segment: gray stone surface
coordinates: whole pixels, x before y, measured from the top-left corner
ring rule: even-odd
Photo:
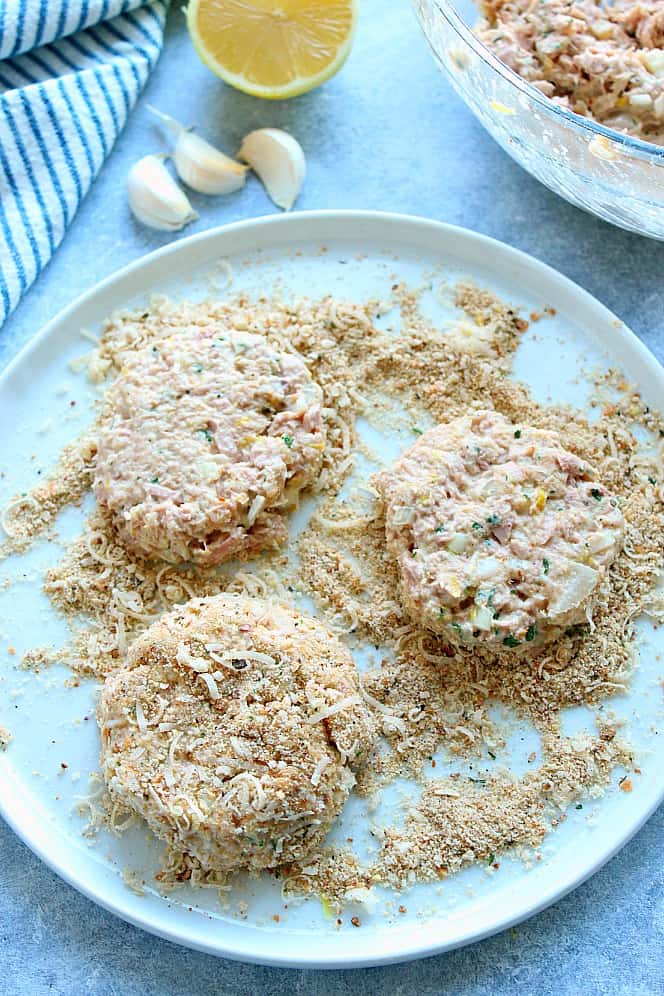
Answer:
[[[515,245],[550,263],[603,300],[664,360],[664,246],[612,228],[564,203],[523,172],[492,142],[438,74],[406,0],[363,0],[361,26],[351,58],[341,74],[321,89],[287,103],[263,103],[227,89],[199,64],[187,39],[179,2],[171,10],[164,54],[139,105],[56,256],[0,334],[0,360],[6,361],[27,338],[71,299],[125,263],[165,243],[167,237],[136,226],[126,210],[122,184],[131,162],[160,145],[145,105],[150,102],[190,123],[232,153],[244,132],[263,125],[285,126],[304,143],[310,172],[298,208],[376,208],[419,214],[470,227]],[[390,994],[599,994],[649,996],[664,992],[664,811],[660,810],[634,840],[596,876],[553,907],[515,930],[446,956],[387,969],[323,973],[278,970],[239,965],[175,947],[128,926],[81,897],[37,861],[6,827],[0,827],[0,996],[84,993],[120,996],[175,994],[316,994],[332,996],[371,989]],[[269,213],[273,208],[253,178],[238,197],[199,202],[204,215],[186,234],[228,221]]]

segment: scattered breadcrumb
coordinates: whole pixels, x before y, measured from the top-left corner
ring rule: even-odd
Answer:
[[[620,742],[607,743],[600,738],[581,737],[573,740],[550,734],[544,738],[544,764],[517,780],[502,774],[493,774],[481,779],[442,779],[429,784],[408,816],[404,830],[387,829],[383,835],[381,852],[373,869],[374,880],[402,888],[411,881],[442,878],[473,862],[493,863],[495,856],[509,848],[535,848],[541,844],[554,822],[569,805],[589,792],[595,794],[609,783],[611,770],[617,765],[628,765],[633,760],[629,748]]]
[[[0,560],[10,555],[25,551],[34,539],[50,529],[60,511],[67,506],[80,504],[91,485],[91,470],[95,449],[92,437],[86,435],[65,448],[56,467],[48,479],[27,493],[16,496],[3,511],[0,517],[0,525],[7,538],[0,544]]]
[[[280,348],[297,349],[323,390],[328,438],[315,512],[292,549],[233,569],[178,568],[143,561],[120,546],[107,517],[97,509],[45,580],[45,592],[72,625],[72,642],[63,650],[35,649],[24,661],[35,668],[53,659],[65,660],[75,671],[103,678],[122,662],[130,642],[164,611],[193,597],[231,591],[291,602],[297,594],[312,598],[324,619],[352,646],[376,648],[377,660],[362,676],[362,694],[382,733],[382,747],[359,773],[357,791],[374,805],[384,787],[398,775],[414,779],[421,796],[405,805],[403,826],[375,828],[380,853],[367,865],[347,846],[322,848],[304,865],[278,868],[284,900],[316,893],[338,914],[344,902],[370,904],[374,884],[398,888],[447,876],[472,861],[496,867],[496,856],[510,849],[525,854],[537,848],[573,801],[605,791],[614,768],[634,769],[629,745],[604,718],[596,734],[569,739],[561,735],[560,716],[565,707],[584,704],[599,708],[608,697],[626,692],[638,655],[633,621],[642,611],[664,620],[662,595],[656,591],[664,552],[663,423],[616,370],[595,375],[594,422],[570,407],[536,403],[528,387],[510,378],[513,356],[529,323],[490,293],[466,283],[443,287],[458,316],[441,331],[420,314],[419,293],[395,282],[390,301],[357,304],[334,301],[252,301],[242,296],[228,302],[176,303],[157,297],[146,311],[117,313],[103,328],[99,346],[85,361],[90,378],[98,384],[121,368],[127,353],[183,324],[216,322],[263,335]],[[453,650],[443,639],[412,624],[401,606],[396,568],[385,548],[382,508],[371,482],[347,481],[359,457],[382,462],[358,436],[356,420],[361,415],[375,428],[397,428],[407,445],[428,425],[492,407],[514,422],[558,431],[563,446],[595,466],[604,485],[619,497],[626,522],[625,544],[600,591],[592,617],[531,657],[499,658],[488,649]],[[20,549],[52,526],[57,511],[89,488],[95,427],[78,448],[70,447],[50,481],[16,501],[5,517],[11,535],[3,552]],[[497,703],[536,730],[542,743],[521,779],[498,765],[485,772],[486,760],[509,763],[506,726],[489,709]],[[168,848],[158,878],[163,889],[184,881],[226,891],[232,887],[224,875],[204,871],[190,854]],[[128,813],[112,809],[100,785],[97,793],[81,801],[92,833],[101,825],[123,827]],[[433,778],[437,751],[451,763],[473,759],[475,775],[455,773]],[[399,312],[401,333],[379,329],[373,321],[393,307]]]

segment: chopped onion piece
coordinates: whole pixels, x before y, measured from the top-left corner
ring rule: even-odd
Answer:
[[[485,606],[477,606],[473,611],[471,617],[473,628],[485,631],[490,630],[493,619],[493,614],[492,610]]]
[[[555,593],[549,605],[548,616],[553,617],[560,616],[581,604],[593,590],[598,580],[598,572],[584,564],[569,561],[568,568],[568,575],[564,585],[560,591]]]
[[[494,557],[489,556],[479,558],[475,566],[475,576],[480,579],[485,579],[493,577],[500,574],[501,566],[498,560]]]
[[[468,538],[466,534],[458,532],[453,535],[452,539],[448,542],[447,547],[448,551],[455,554],[459,554],[463,553],[467,546]]]
[[[590,537],[588,544],[589,548],[592,553],[598,553],[603,552],[611,548],[615,543],[615,534],[608,530],[604,529]]]
[[[398,526],[411,524],[413,522],[415,515],[415,511],[414,507],[402,506],[394,508],[393,520],[394,525]]]

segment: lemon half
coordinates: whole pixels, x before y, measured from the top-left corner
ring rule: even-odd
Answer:
[[[350,50],[357,12],[357,0],[190,0],[186,13],[190,35],[203,62],[227,83],[251,95],[271,99],[291,98],[314,88],[335,74],[343,64]]]

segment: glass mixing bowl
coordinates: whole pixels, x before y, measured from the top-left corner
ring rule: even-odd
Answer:
[[[456,90],[496,141],[528,172],[573,204],[623,228],[664,240],[664,148],[627,136],[559,107],[498,60],[473,34],[472,27],[479,15],[477,6],[469,0],[413,0],[414,7],[436,60]]]

